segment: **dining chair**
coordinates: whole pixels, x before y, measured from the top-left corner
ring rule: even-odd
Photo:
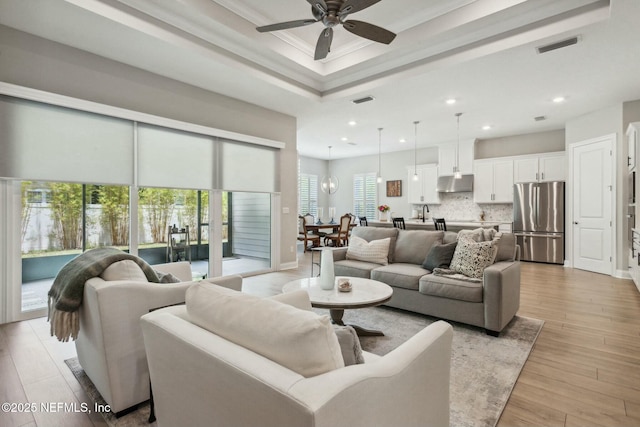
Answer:
[[[447,231],[446,222],[445,223],[445,218],[433,218],[434,225],[436,230],[438,230]]]
[[[368,226],[368,222],[366,216],[360,216],[359,218],[359,222],[360,226]]]
[[[320,236],[312,234],[307,228],[308,223],[307,220],[307,215],[303,216],[299,216],[299,231],[297,239],[299,241],[303,241],[304,247],[304,252],[307,252],[308,248],[308,243],[311,242],[313,247],[320,246]],[[313,216],[309,215],[311,218],[311,224],[313,224]]]
[[[349,234],[351,219],[351,217],[348,213],[340,217],[339,227],[338,231],[330,234],[326,235],[324,241],[327,246],[330,242],[335,246],[339,246],[348,245],[349,239]]]
[[[406,229],[405,224],[404,218],[402,217],[394,217],[393,219],[392,217],[393,224],[395,228],[404,229]]]

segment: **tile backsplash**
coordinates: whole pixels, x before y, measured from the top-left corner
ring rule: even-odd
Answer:
[[[480,220],[481,214],[484,210],[485,216],[484,221],[497,221],[512,222],[513,218],[513,204],[478,204],[473,201],[473,192],[461,192],[457,193],[440,193],[441,205],[429,205],[430,212],[432,217],[443,217],[450,220],[471,220],[475,221]],[[422,205],[414,205],[413,209],[421,209]]]

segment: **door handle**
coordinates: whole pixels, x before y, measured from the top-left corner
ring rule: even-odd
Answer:
[[[576,225],[580,224],[576,221],[572,222]]]

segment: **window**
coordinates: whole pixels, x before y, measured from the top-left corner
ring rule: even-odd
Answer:
[[[299,174],[299,214],[304,215],[308,213],[312,214],[314,218],[317,217],[318,197],[318,175],[303,174]]]
[[[354,206],[353,212],[357,216],[365,216],[369,219],[376,219],[377,190],[376,173],[367,173],[365,174],[354,174],[353,194]]]

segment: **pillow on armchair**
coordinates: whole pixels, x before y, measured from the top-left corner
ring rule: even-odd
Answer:
[[[149,282],[143,271],[137,263],[131,260],[127,259],[113,263],[103,271],[103,273],[99,276],[106,281],[114,281],[123,280],[143,282]]]
[[[319,316],[313,312],[299,309],[272,299],[259,297],[227,289],[205,282],[199,282],[186,290],[186,307],[188,315],[193,323],[218,335],[265,357],[305,377],[311,377],[345,366],[338,340],[328,316]]]

